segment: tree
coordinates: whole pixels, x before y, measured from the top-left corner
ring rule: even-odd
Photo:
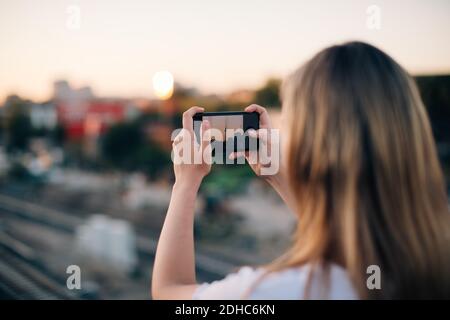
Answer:
[[[126,170],[130,170],[134,169],[135,162],[133,160],[134,155],[136,154],[141,144],[143,143],[139,127],[130,123],[120,123],[112,126],[104,136],[102,146],[102,153],[104,158],[112,165],[120,169]]]
[[[415,77],[423,100],[429,114],[433,130],[436,140],[440,143],[450,143],[450,130],[448,130],[450,121],[450,76],[446,75],[447,76],[425,76]]]
[[[151,178],[155,178],[169,166],[170,162],[170,155],[157,144],[147,138],[142,127],[143,124],[139,121],[127,123],[120,123],[111,127],[105,135],[102,142],[102,155],[105,160],[114,167],[126,171],[133,171],[138,170],[144,172]]]
[[[136,166],[152,179],[154,179],[161,175],[168,167],[171,162],[169,154],[163,150],[156,144],[150,140],[148,141],[138,149],[136,156]]]
[[[266,107],[280,107],[281,103],[279,92],[281,83],[280,79],[272,78],[266,82],[264,86],[256,91],[254,99],[256,103]]]
[[[7,133],[7,149],[9,152],[18,151],[23,151],[27,149],[29,141],[33,133],[31,122],[28,115],[20,112],[14,112],[8,120],[6,127]]]

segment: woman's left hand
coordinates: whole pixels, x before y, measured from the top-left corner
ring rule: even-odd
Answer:
[[[210,126],[207,120],[202,121],[200,133],[201,139],[200,143],[197,142],[193,127],[193,117],[196,113],[203,112],[204,108],[194,106],[183,113],[183,128],[174,140],[173,145],[174,157],[179,157],[174,160],[175,184],[184,184],[192,186],[200,184],[203,179],[211,170],[211,151],[210,142],[207,136]],[[191,156],[184,156],[183,152],[189,152]]]

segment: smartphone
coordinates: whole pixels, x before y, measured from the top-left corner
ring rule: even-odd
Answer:
[[[211,141],[214,155],[222,151],[224,156],[228,156],[232,152],[258,150],[258,143],[257,139],[249,137],[246,133],[249,129],[259,130],[259,113],[255,112],[249,112],[231,111],[229,112],[207,112],[195,114],[193,118],[194,130],[197,141],[200,142],[200,132],[201,122],[204,120],[208,120],[211,128],[217,129],[216,133],[220,133],[215,136],[213,134]]]

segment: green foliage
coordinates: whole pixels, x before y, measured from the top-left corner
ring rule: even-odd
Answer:
[[[268,80],[264,86],[256,91],[254,99],[255,103],[259,104],[266,107],[281,107],[281,101],[279,93],[281,83],[282,82],[278,79],[273,78]]]
[[[236,164],[232,165],[214,165],[210,174],[206,177],[202,186],[202,192],[212,195],[216,194],[220,194],[221,197],[225,197],[229,195],[239,193],[246,189],[247,184],[255,175],[250,167],[246,164]]]
[[[155,178],[170,165],[170,155],[154,142],[146,138],[141,122],[120,123],[115,125],[110,128],[103,138],[101,149],[103,158],[111,165],[118,169],[128,171],[142,171],[149,175],[150,178]]]
[[[438,145],[438,150],[441,163],[446,177],[448,187],[450,191],[450,75],[442,76],[421,76],[416,78],[420,93],[428,112],[430,119],[434,136]]]
[[[213,214],[226,211],[223,206],[226,202],[225,200],[231,195],[244,192],[250,180],[254,179],[255,175],[249,166],[245,164],[240,165],[235,164],[233,165],[214,165],[210,174],[206,176],[201,186],[201,193],[203,194],[205,201],[205,213],[209,214]]]
[[[112,165],[121,169],[130,170],[135,166],[134,158],[143,142],[142,136],[139,127],[129,123],[120,123],[112,126],[103,138],[102,149],[102,153],[106,160],[110,162]]]
[[[421,95],[430,117],[432,124],[433,131],[438,142],[450,143],[450,75],[445,76],[425,76],[417,77],[416,79]]]
[[[167,152],[163,150],[154,143],[149,140],[147,143],[139,148],[136,155],[136,164],[137,168],[142,170],[145,173],[151,178],[155,178],[159,176],[165,170],[170,166],[171,162],[170,156]]]
[[[9,152],[18,151],[23,151],[27,149],[29,141],[33,134],[32,126],[29,117],[26,113],[18,112],[14,112],[10,118],[6,126],[7,130],[7,149]]]

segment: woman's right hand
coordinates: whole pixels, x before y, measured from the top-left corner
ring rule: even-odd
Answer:
[[[264,175],[264,167],[270,167],[273,163],[265,161],[261,161],[261,154],[258,154],[258,151],[254,151],[238,152],[230,154],[230,159],[235,159],[244,155],[248,163],[257,176],[264,178],[277,192],[291,209],[294,210],[294,203],[288,183],[286,174],[283,163],[280,158],[281,158],[280,152],[272,153],[272,151],[276,148],[280,149],[280,143],[279,139],[271,139],[272,127],[269,115],[265,108],[257,104],[253,104],[244,109],[247,112],[258,112],[260,117],[260,129],[256,131],[254,130],[249,130],[248,135],[253,138],[258,138],[260,146],[264,146],[268,152],[270,158],[274,154],[279,155],[278,159],[272,159],[269,161],[278,161],[278,172],[270,175]]]
[[[260,129],[256,131],[252,129],[248,130],[247,133],[251,138],[258,138],[260,146],[263,145],[270,151],[272,147],[272,142],[270,138],[270,132],[272,128],[270,119],[267,110],[263,107],[256,104],[253,104],[245,108],[245,112],[255,112],[259,113],[259,125]],[[244,156],[252,169],[255,173],[257,175],[264,178],[269,178],[271,175],[264,175],[261,169],[265,166],[268,167],[270,163],[266,164],[261,162],[258,153],[255,149],[254,151],[244,151],[231,153],[229,157],[231,159],[235,159]],[[265,130],[266,134],[261,133]]]

